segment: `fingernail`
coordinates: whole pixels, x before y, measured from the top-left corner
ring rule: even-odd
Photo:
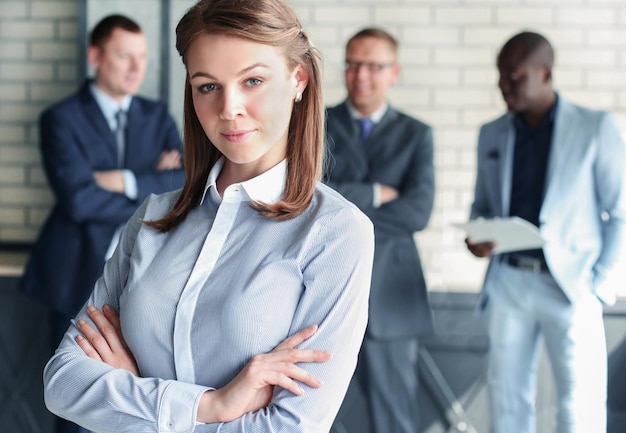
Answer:
[[[81,319],[82,320],[80,320],[77,322],[78,326],[82,327],[83,326],[87,323],[85,321]]]
[[[92,312],[96,311],[96,308],[93,306],[89,306],[87,310],[88,312]]]

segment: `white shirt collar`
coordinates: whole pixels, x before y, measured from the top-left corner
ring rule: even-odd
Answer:
[[[351,115],[354,119],[358,119],[366,117],[369,117],[375,124],[379,122],[382,118],[386,112],[389,106],[386,102],[380,107],[368,116],[365,116],[358,112],[358,110],[351,104],[349,100],[347,100],[347,106],[349,111]]]
[[[284,159],[274,167],[255,177],[246,181],[230,185],[223,193],[223,199],[243,201],[251,201],[269,204],[277,203],[282,197],[285,186],[287,171],[287,160]],[[202,199],[201,200],[201,205],[204,201],[208,190],[211,198],[219,202],[222,200],[217,192],[216,182],[224,164],[224,156],[215,163],[209,174]]]
[[[120,103],[117,101],[103,91],[96,85],[95,81],[91,81],[89,85],[90,90],[99,107],[104,115],[111,130],[115,130],[117,127],[116,113],[121,109],[127,112],[132,101],[132,95],[125,95]]]

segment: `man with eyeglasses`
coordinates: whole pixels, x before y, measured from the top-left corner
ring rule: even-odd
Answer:
[[[327,110],[327,142],[332,155],[326,175],[327,183],[357,205],[373,221],[376,244],[370,298],[369,321],[355,376],[365,394],[371,428],[374,433],[415,433],[419,432],[417,359],[419,334],[432,332],[432,320],[425,283],[413,235],[426,227],[432,211],[434,194],[433,136],[431,127],[391,107],[388,102],[388,90],[397,80],[400,69],[397,59],[399,42],[387,32],[377,28],[366,28],[354,35],[346,44],[345,81],[348,95],[346,101]]]

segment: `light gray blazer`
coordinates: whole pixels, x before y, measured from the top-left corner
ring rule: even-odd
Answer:
[[[545,240],[544,251],[547,264],[553,276],[568,298],[573,302],[583,293],[590,290],[608,305],[614,303],[617,280],[616,264],[622,252],[626,217],[626,191],[624,187],[626,163],[625,148],[612,114],[577,106],[559,97],[552,142],[547,168],[544,198],[539,217],[540,232]],[[515,134],[512,114],[507,114],[481,127],[478,146],[478,164],[474,203],[471,208],[471,219],[479,217],[507,217],[509,211]],[[501,255],[493,255],[485,279],[483,294],[487,295],[492,288],[491,282],[500,265]]]

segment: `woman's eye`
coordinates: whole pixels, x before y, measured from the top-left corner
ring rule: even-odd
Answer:
[[[260,79],[256,78],[251,78],[246,81],[249,86],[254,87],[255,87],[261,84],[262,82]]]
[[[201,86],[198,88],[201,93],[207,93],[212,91],[216,89],[216,85],[211,83],[209,84],[205,84]]]

